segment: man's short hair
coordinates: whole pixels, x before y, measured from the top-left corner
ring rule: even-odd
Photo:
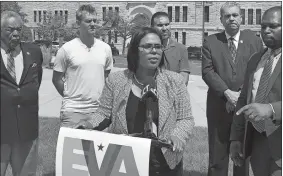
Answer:
[[[232,2],[227,2],[222,5],[220,9],[220,14],[221,18],[224,10],[224,8],[230,7],[228,8],[233,7],[239,7],[237,8],[241,9],[240,5],[236,2],[230,1]],[[242,15],[241,13],[240,15]]]
[[[154,26],[154,22],[155,18],[162,17],[160,16],[164,16],[168,18],[169,18],[169,15],[165,12],[157,12],[154,14],[153,15],[151,19],[151,26],[153,27]]]
[[[21,17],[17,12],[11,11],[3,11],[1,14],[1,28],[3,26],[5,21],[10,18],[12,17],[20,19],[23,25],[23,22]]]
[[[135,32],[135,33],[131,39],[128,50],[127,57],[128,69],[133,72],[135,73],[139,65],[139,45],[141,40],[148,34],[153,33],[151,34],[156,34],[160,39],[160,41],[162,41],[162,37],[160,33],[157,29],[150,27],[143,27]],[[159,66],[165,65],[164,64],[164,54],[162,54],[161,62],[160,62]]]
[[[76,20],[80,22],[82,20],[82,16],[84,11],[89,13],[92,14],[96,14],[95,8],[91,5],[89,4],[85,5],[81,5],[79,8],[76,12]]]

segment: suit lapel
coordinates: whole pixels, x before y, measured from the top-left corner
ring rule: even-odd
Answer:
[[[282,54],[278,61],[270,78],[266,92],[267,92],[268,94],[271,89],[275,81],[282,69],[282,64],[281,66],[282,62]]]
[[[226,59],[228,59],[229,62],[233,69],[234,67],[235,69],[235,63],[234,65],[233,59],[228,46],[228,42],[226,37],[225,32],[222,32],[220,36],[220,39],[222,43],[223,52],[225,60]]]
[[[117,116],[120,123],[123,128],[124,129],[121,129],[123,133],[128,134],[127,124],[126,117],[126,108],[130,91],[131,91],[132,82],[132,78],[133,74],[132,73],[128,71],[128,72],[124,74],[127,74],[128,76],[129,77],[122,82],[121,83],[119,87],[120,89],[119,94],[117,98],[117,100],[120,100],[117,103],[117,105],[119,105],[117,112]]]
[[[31,55],[30,53],[23,43],[21,43],[21,47],[23,58],[24,67],[21,78],[19,84],[19,85],[23,82],[30,67],[32,63]]]
[[[247,47],[245,47],[243,32],[240,32],[240,36],[239,38],[237,51],[236,60],[235,58],[236,63],[239,62],[239,59],[242,59],[245,52],[243,51],[245,51]]]
[[[170,112],[171,109],[172,111],[173,103],[171,105],[170,102],[167,100],[169,99],[168,94],[167,87],[169,87],[165,84],[167,83],[163,75],[164,74],[158,74],[156,80],[157,78],[157,91],[158,99],[159,111],[158,128],[158,134],[159,136],[169,116]],[[159,72],[161,71],[160,69]]]

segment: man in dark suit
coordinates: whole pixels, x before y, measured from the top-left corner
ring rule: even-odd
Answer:
[[[33,44],[23,43],[20,42],[20,35],[23,25],[22,19],[17,13],[10,11],[5,11],[1,13],[1,71],[0,69],[1,77],[1,176],[4,176],[9,162],[14,176],[36,174],[38,126],[38,92],[42,77],[42,53],[39,47]]]
[[[282,9],[281,5],[276,7],[273,7],[264,12],[261,25],[261,33],[263,41],[268,48],[262,51],[257,53],[252,56],[248,65],[243,88],[238,101],[236,109],[238,110],[233,119],[230,138],[231,142],[230,150],[232,161],[233,159],[235,165],[241,165],[242,158],[250,156],[251,165],[255,176],[281,176],[282,168],[282,91]]]
[[[231,2],[227,2],[221,7],[220,12],[221,16],[220,19],[226,31],[208,36],[204,41],[202,52],[202,75],[203,79],[209,88],[207,96],[207,115],[209,147],[209,161],[208,176],[228,176],[229,151],[229,137],[233,114],[234,109],[241,90],[248,61],[251,55],[258,51],[262,48],[262,43],[259,38],[255,34],[248,30],[242,31],[239,30],[242,19],[240,12],[240,8],[238,4]],[[234,175],[244,176],[246,171],[248,175],[248,170],[243,167],[234,167]]]

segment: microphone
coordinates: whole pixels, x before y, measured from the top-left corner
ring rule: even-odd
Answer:
[[[154,136],[154,130],[155,132],[156,133],[158,131],[153,129],[153,118],[155,114],[154,113],[154,102],[157,101],[157,93],[155,80],[153,78],[149,78],[146,82],[147,82],[146,86],[143,88],[142,93],[142,101],[146,102],[145,103],[146,109],[146,120],[144,126],[144,132],[145,136],[151,138],[156,136],[158,135]]]

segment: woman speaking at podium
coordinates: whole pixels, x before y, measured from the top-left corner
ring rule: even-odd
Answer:
[[[194,125],[194,120],[192,115],[189,94],[180,74],[166,70],[162,68],[164,60],[160,33],[153,28],[145,27],[135,33],[131,40],[127,56],[128,69],[110,74],[104,87],[100,101],[100,105],[91,120],[87,121],[82,121],[75,125],[74,128],[80,128],[102,130],[108,126],[108,132],[118,134],[124,134],[134,136],[141,136],[153,139],[150,156],[149,176],[181,176],[183,173],[183,163],[182,161],[184,148]],[[106,126],[102,127],[108,119],[108,123]]]

